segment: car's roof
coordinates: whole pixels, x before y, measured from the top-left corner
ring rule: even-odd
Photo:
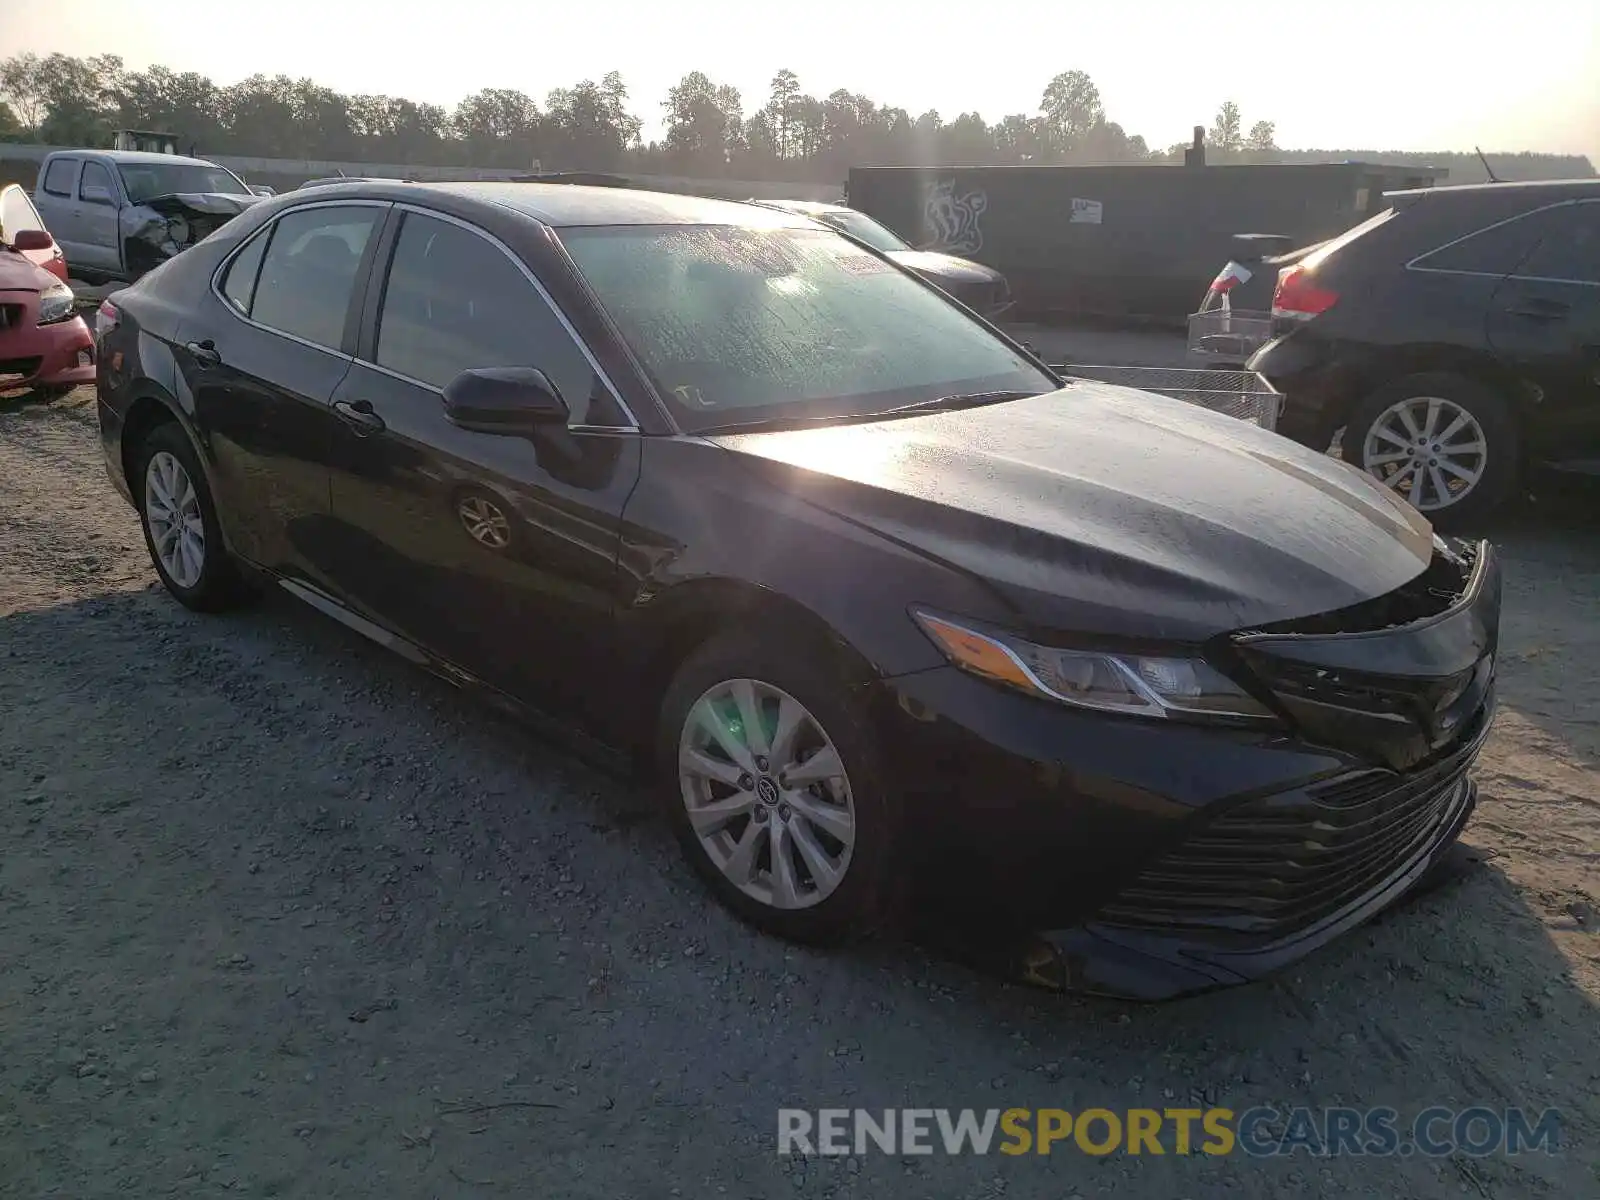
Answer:
[[[834,213],[850,213],[854,211],[843,205],[821,201],[786,199],[765,200],[759,199],[750,202],[760,205],[813,216]]]
[[[552,227],[681,224],[789,226],[798,223],[792,215],[768,209],[764,214],[750,205],[739,202],[629,188],[525,182],[471,182],[433,183],[373,181],[348,185],[350,194],[361,192],[393,199],[445,195],[515,210]],[[329,189],[343,186],[329,183]]]
[[[144,151],[103,150],[88,148],[61,153],[79,156],[91,155],[120,163],[144,165],[165,164],[195,165],[209,167],[217,167],[216,163],[200,158]]]
[[[1540,198],[1547,196],[1558,197],[1568,193],[1580,196],[1600,193],[1600,178],[1524,181],[1511,181],[1440,185],[1424,188],[1387,191],[1385,197],[1449,197],[1469,200],[1476,197],[1509,195],[1520,192],[1531,193]]]

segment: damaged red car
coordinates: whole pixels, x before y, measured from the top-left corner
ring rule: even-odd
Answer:
[[[94,340],[84,321],[76,314],[75,296],[65,281],[65,262],[50,235],[41,227],[16,229],[0,226],[0,391],[31,388],[48,392],[65,392],[76,386],[95,382]]]

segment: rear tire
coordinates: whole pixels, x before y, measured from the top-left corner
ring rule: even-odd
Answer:
[[[1438,529],[1449,530],[1481,522],[1515,494],[1521,474],[1519,428],[1509,403],[1493,390],[1474,379],[1448,372],[1428,372],[1402,377],[1377,389],[1352,410],[1343,439],[1343,458],[1371,474],[1421,511]]]
[[[216,509],[196,453],[183,429],[174,421],[166,421],[149,430],[133,455],[134,471],[129,486],[135,498],[148,551],[160,581],[178,601],[194,611],[221,612],[251,601],[255,593],[224,545]]]
[[[756,629],[717,634],[687,656],[668,687],[662,704],[655,756],[662,804],[687,860],[721,902],[745,922],[781,938],[812,944],[838,944],[871,935],[885,922],[898,882],[891,857],[896,838],[898,803],[890,791],[868,714],[833,657],[791,631]],[[746,713],[760,730],[752,739],[746,731]]]

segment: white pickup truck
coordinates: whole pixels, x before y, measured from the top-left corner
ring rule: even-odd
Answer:
[[[228,169],[205,160],[165,154],[126,151],[76,150],[51,152],[42,163],[32,201],[40,217],[64,251],[74,276],[90,283],[113,281],[130,282],[209,234],[261,198]]]

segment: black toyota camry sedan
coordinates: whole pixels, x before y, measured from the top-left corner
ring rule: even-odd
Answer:
[[[357,183],[269,198],[113,298],[98,313],[99,415],[110,477],[138,511],[157,575],[182,604],[217,611],[273,585],[445,677],[646,773],[693,866],[724,903],[760,929],[821,943],[867,932],[887,919],[944,910],[1027,928],[1059,952],[1046,976],[1090,989],[1156,997],[1240,982],[1301,956],[1407,893],[1455,840],[1476,802],[1469,771],[1491,721],[1500,582],[1490,546],[1446,540],[1375,479],[1247,423],[1151,395],[1058,377],[913,273],[807,219],[747,204],[563,185]]]

